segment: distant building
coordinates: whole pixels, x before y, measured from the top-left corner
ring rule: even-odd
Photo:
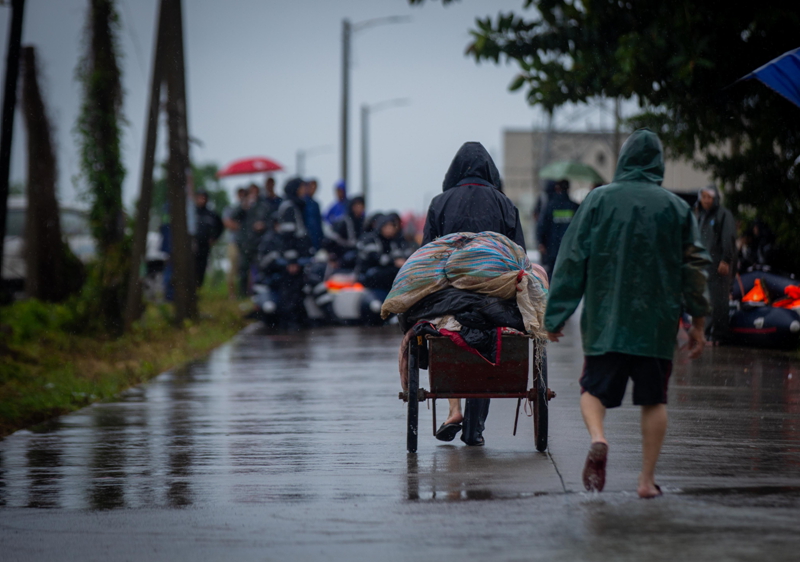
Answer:
[[[529,247],[534,247],[532,211],[535,203],[542,190],[543,182],[538,179],[538,170],[547,163],[565,160],[576,160],[593,166],[608,184],[612,181],[617,159],[614,144],[614,133],[610,131],[568,132],[551,132],[548,147],[546,131],[529,130],[505,130],[503,137],[504,147],[503,176],[505,194],[518,206]],[[713,181],[710,175],[696,168],[690,161],[667,159],[663,187],[679,194],[686,194],[690,200],[698,190]],[[580,203],[593,186],[588,183],[571,181],[571,197]],[[619,146],[627,139],[628,134],[620,134]]]

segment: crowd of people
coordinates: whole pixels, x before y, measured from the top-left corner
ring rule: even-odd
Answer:
[[[282,196],[277,195],[274,178],[268,176],[263,192],[255,183],[237,191],[237,201],[223,212],[222,222],[228,233],[227,257],[229,261],[228,285],[231,298],[248,296],[260,291],[265,294],[259,314],[269,313],[272,323],[288,328],[302,327],[308,323],[306,300],[311,295],[326,321],[336,321],[330,298],[326,298],[326,281],[335,275],[362,286],[371,302],[383,300],[390,290],[396,274],[413,251],[415,245],[404,236],[401,219],[396,212],[375,213],[367,218],[364,199],[360,196],[348,197],[346,186],[341,180],[335,186],[336,200],[324,214],[315,196],[318,186],[316,179],[291,178],[285,182]]]

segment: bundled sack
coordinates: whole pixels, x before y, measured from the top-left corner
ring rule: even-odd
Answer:
[[[475,292],[503,299],[516,299],[526,332],[537,339],[545,340],[544,317],[548,287],[546,275],[541,267],[532,265],[523,249],[504,235],[492,232],[476,233],[455,233],[442,237],[423,246],[410,257],[399,272],[381,310],[382,318],[405,312],[424,297],[449,287]]]

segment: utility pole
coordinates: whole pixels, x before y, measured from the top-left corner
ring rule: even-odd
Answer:
[[[305,165],[307,157],[314,155],[331,151],[334,148],[330,145],[322,145],[304,149],[298,149],[296,152],[296,161],[295,172],[298,177],[302,177],[305,173]]]
[[[2,112],[2,121],[0,133],[0,300],[2,300],[3,294],[1,266],[4,253],[4,235],[6,227],[7,205],[9,189],[10,164],[14,119],[17,94],[17,85],[20,63],[21,39],[24,5],[24,0],[12,0],[11,6],[12,12],[10,27],[4,88]]]
[[[165,73],[167,88],[167,117],[169,134],[168,187],[168,200],[170,207],[170,218],[172,245],[170,257],[174,274],[176,322],[180,323],[185,319],[195,319],[197,314],[194,253],[193,246],[187,223],[187,197],[189,165],[184,55],[181,0],[161,0],[168,3],[168,43]]]
[[[139,199],[137,205],[132,245],[131,263],[125,314],[125,331],[129,330],[133,322],[140,318],[142,311],[142,280],[139,274],[141,264],[146,252],[146,246],[152,200],[153,182],[159,111],[163,84],[165,47],[168,39],[167,2],[162,0],[160,4],[153,60],[148,111],[146,125],[146,133],[143,157]]]
[[[365,204],[365,209],[368,209],[369,200],[368,167],[368,151],[369,137],[368,139],[369,124],[370,106],[362,103],[360,116],[361,132],[361,182],[362,194]]]
[[[365,201],[365,206],[368,208],[370,198],[369,193],[369,138],[370,114],[382,110],[407,105],[410,101],[406,98],[397,98],[370,105],[365,103],[361,105],[360,121],[361,127],[361,179],[362,195]]]
[[[342,87],[341,97],[340,152],[340,177],[344,182],[347,187],[348,175],[348,145],[349,109],[349,86],[350,56],[351,22],[347,19],[343,19],[342,24],[342,75],[341,79]]]
[[[25,292],[28,297],[54,302],[62,301],[67,297],[69,288],[65,276],[65,252],[62,246],[62,238],[58,203],[56,197],[56,160],[51,134],[51,130],[39,84],[35,47],[27,46],[22,49],[22,92],[21,109],[27,131],[27,182],[26,191],[28,203],[25,218],[25,257],[26,269]]]
[[[347,186],[348,178],[349,138],[348,132],[349,126],[349,103],[351,43],[352,35],[357,32],[377,25],[408,22],[411,18],[404,16],[389,16],[367,20],[353,24],[347,19],[342,19],[342,54],[341,83],[342,89],[341,96],[340,151],[340,179],[344,180]]]

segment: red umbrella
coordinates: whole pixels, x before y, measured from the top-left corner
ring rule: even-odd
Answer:
[[[235,175],[258,173],[277,171],[283,170],[282,166],[273,160],[263,157],[253,157],[234,161],[222,170],[217,173],[218,178]]]

